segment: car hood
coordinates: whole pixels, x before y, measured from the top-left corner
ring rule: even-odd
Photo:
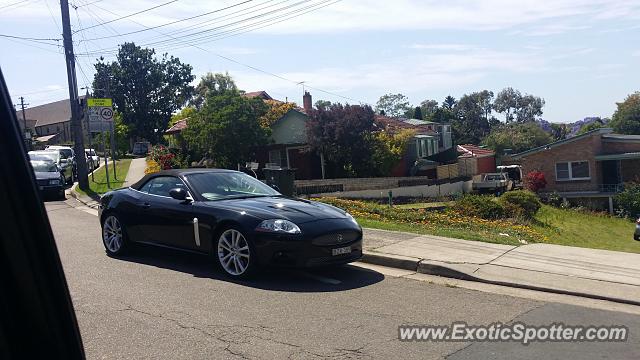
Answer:
[[[346,218],[345,212],[337,208],[321,203],[302,199],[281,197],[258,197],[254,198],[221,200],[204,202],[209,206],[236,211],[245,211],[249,214],[264,219],[286,219],[299,224],[312,221],[328,219],[342,219]]]
[[[35,172],[36,179],[43,179],[41,180],[50,179],[60,179],[60,177],[61,177],[59,172]]]

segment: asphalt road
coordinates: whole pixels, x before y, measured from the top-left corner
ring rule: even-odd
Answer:
[[[474,284],[452,286],[442,279],[408,274],[402,271],[362,265],[346,266],[328,270],[300,271],[265,270],[253,281],[238,283],[227,280],[211,267],[207,257],[149,248],[141,248],[121,259],[106,257],[101,241],[98,220],[88,209],[80,210],[74,200],[63,202],[48,202],[46,206],[71,292],[88,358],[149,359],[213,359],[217,358],[276,359],[366,359],[370,358],[393,359],[539,359],[566,358],[595,359],[640,359],[640,310],[632,307],[539,293],[498,288],[470,289]],[[577,325],[627,325],[630,330],[630,339],[624,343],[536,343],[525,346],[517,343],[403,342],[398,341],[398,326],[405,324],[447,325],[458,321],[481,325],[517,321],[539,325],[560,322]]]

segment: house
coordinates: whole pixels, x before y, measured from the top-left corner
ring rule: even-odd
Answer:
[[[45,144],[50,144],[67,143],[72,141],[71,124],[71,112],[69,100],[66,99],[25,109],[24,116],[27,120],[28,125],[33,124],[34,135],[36,136],[36,141]],[[19,110],[16,114],[22,126],[23,111]]]
[[[186,118],[178,121],[163,133],[168,136],[169,147],[184,149],[186,149],[186,144],[183,137],[181,133],[187,126],[187,122],[189,118]]]
[[[495,152],[491,150],[479,147],[480,146],[469,144],[465,144],[463,145],[457,145],[457,150],[460,155],[458,157],[458,164],[465,168],[464,173],[467,174],[473,175],[496,172],[496,161]]]
[[[623,189],[623,183],[635,180],[640,178],[640,135],[629,135],[615,134],[611,128],[600,128],[586,133],[529,150],[511,156],[512,161],[521,163],[524,175],[534,170],[544,172],[547,183],[544,192],[556,192],[566,199],[592,199],[594,203],[608,203],[609,208],[612,212],[613,205],[612,196]]]

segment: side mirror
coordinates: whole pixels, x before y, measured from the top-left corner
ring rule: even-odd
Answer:
[[[182,201],[186,200],[187,196],[187,193],[185,189],[181,188],[174,188],[169,191],[169,195],[173,198],[177,200]]]

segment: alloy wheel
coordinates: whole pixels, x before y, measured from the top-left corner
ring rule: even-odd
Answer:
[[[218,240],[218,244],[217,251],[219,263],[226,272],[234,276],[240,276],[246,272],[250,263],[250,250],[249,245],[246,239],[240,231],[233,229],[228,229],[221,234]]]
[[[123,243],[123,234],[122,227],[116,216],[110,215],[105,220],[103,226],[103,241],[107,250],[111,253],[117,253],[121,250]]]

